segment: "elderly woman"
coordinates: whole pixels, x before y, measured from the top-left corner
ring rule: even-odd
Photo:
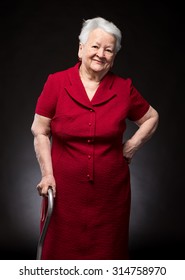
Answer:
[[[39,194],[43,197],[41,221],[41,229],[45,218],[48,186],[52,187],[55,201],[53,212],[42,251],[42,259],[104,260],[123,259],[129,259],[129,226],[131,195],[129,165],[134,155],[143,144],[151,138],[158,125],[158,113],[142,96],[134,86],[131,79],[118,76],[111,71],[117,53],[121,47],[121,32],[112,22],[100,17],[84,20],[79,38],[78,62],[71,68],[48,75],[42,91],[37,101],[34,119],[31,129],[34,136],[34,145],[36,156],[38,160],[42,177],[37,187]],[[133,136],[123,144],[123,137],[126,127],[126,119],[132,120],[136,125],[136,130]]]

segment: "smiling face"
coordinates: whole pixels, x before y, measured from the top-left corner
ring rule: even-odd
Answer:
[[[79,48],[78,55],[82,62],[82,67],[85,67],[86,71],[99,73],[102,75],[105,75],[113,65],[114,60],[116,53],[115,49],[116,39],[114,36],[98,28],[98,29],[93,30],[89,35],[87,42],[84,44],[80,43]]]

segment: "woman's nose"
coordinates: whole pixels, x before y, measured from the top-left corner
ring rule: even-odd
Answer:
[[[99,57],[104,57],[104,50],[101,48],[99,48],[97,54]]]

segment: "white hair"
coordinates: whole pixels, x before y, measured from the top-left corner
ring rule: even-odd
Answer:
[[[95,29],[99,28],[112,35],[116,38],[116,54],[121,48],[121,42],[122,36],[121,32],[117,26],[113,23],[101,17],[96,17],[91,19],[85,20],[83,22],[81,32],[78,38],[79,38],[80,43],[85,44],[88,39],[89,33]]]

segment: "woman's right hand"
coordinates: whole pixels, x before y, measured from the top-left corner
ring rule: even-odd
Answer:
[[[55,179],[53,175],[45,175],[47,176],[43,176],[41,180],[37,186],[37,189],[40,196],[47,196],[48,194],[48,190],[50,187],[53,191],[53,195],[55,198],[56,194],[56,184]]]

